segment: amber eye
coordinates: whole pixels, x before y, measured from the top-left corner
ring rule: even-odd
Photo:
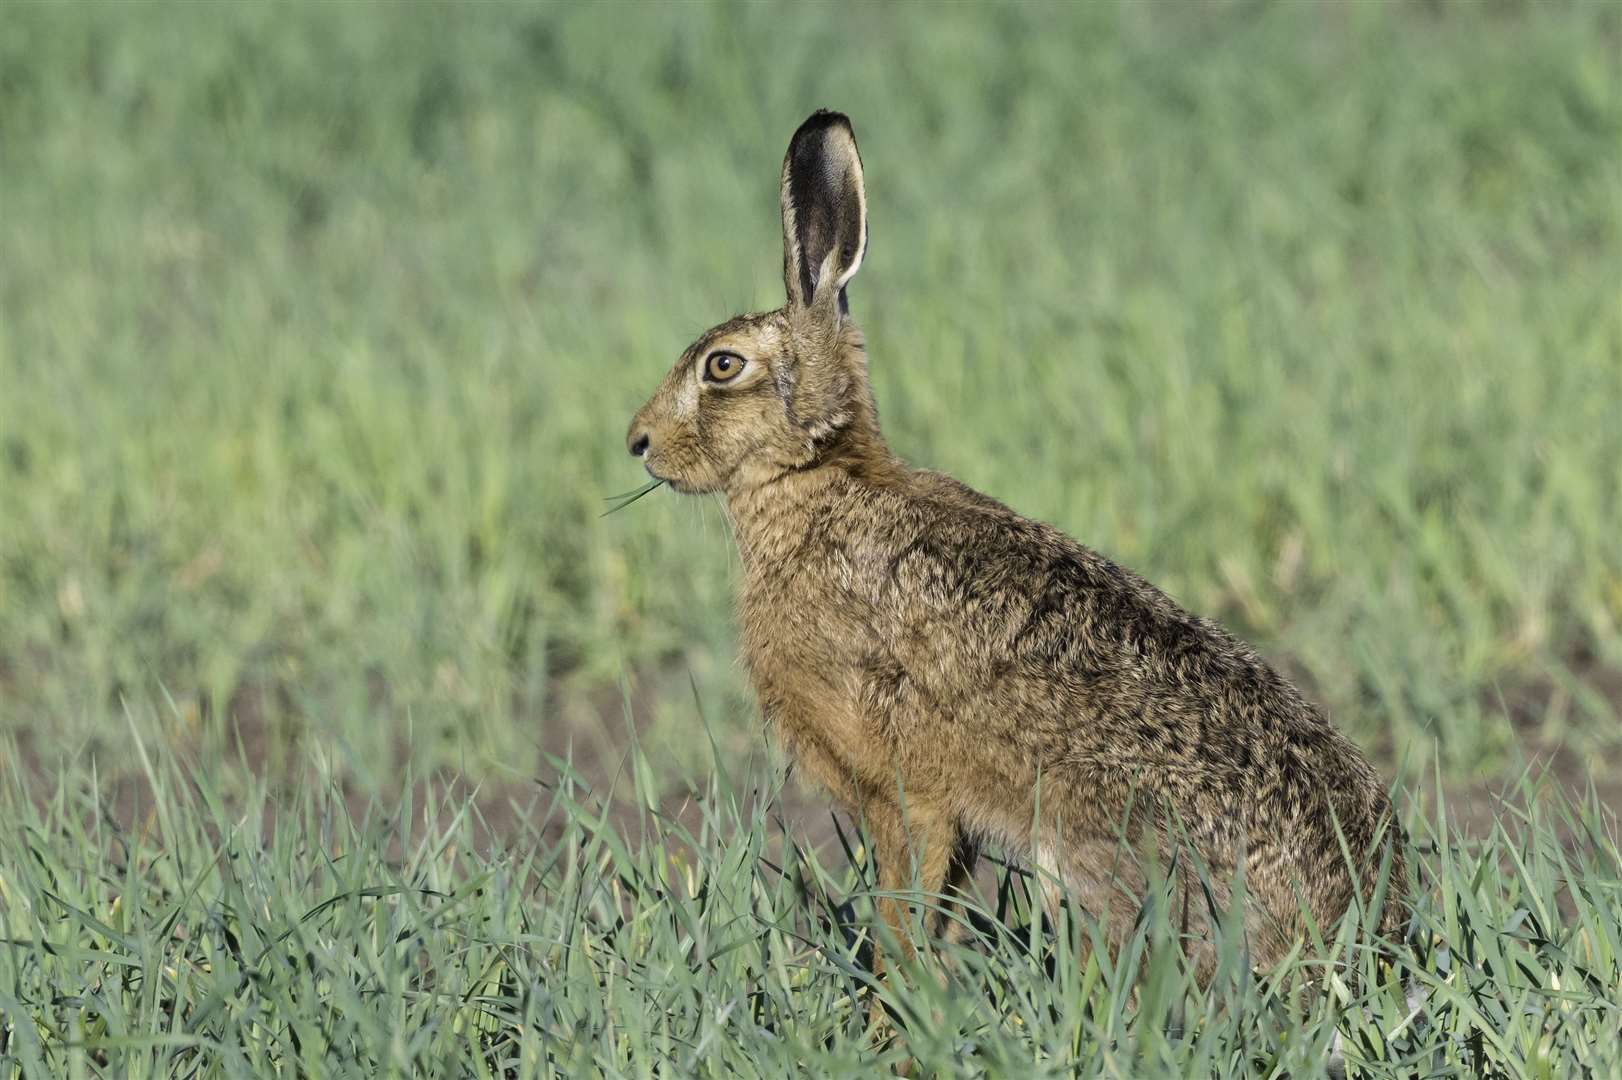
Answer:
[[[726,382],[736,377],[744,368],[746,361],[740,356],[727,352],[719,351],[709,355],[706,361],[705,372],[707,378],[716,382]]]

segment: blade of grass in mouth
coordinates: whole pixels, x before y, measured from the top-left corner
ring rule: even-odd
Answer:
[[[663,479],[653,479],[643,486],[634,490],[607,497],[605,501],[615,504],[598,516],[606,516],[625,508],[656,488],[665,483]]]

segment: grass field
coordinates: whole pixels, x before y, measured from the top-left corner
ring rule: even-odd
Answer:
[[[1138,927],[1116,962],[1076,960],[1088,923],[1032,921],[1023,878],[1004,870],[978,907],[979,946],[938,946],[925,968],[881,991],[907,1043],[876,1048],[864,1034],[866,995],[874,992],[862,949],[876,891],[855,837],[818,854],[786,835],[774,807],[723,769],[695,797],[693,814],[616,816],[572,777],[533,792],[498,846],[474,803],[441,794],[352,810],[320,780],[273,798],[259,785],[228,800],[207,776],[149,761],[153,797],[145,823],[122,827],[84,775],[42,807],[9,783],[0,798],[9,823],[0,845],[0,1065],[28,1076],[857,1076],[913,1057],[916,1076],[1274,1077],[1323,1075],[1338,1030],[1344,1066],[1355,1076],[1613,1077],[1622,1066],[1622,869],[1613,814],[1591,799],[1575,806],[1529,780],[1511,793],[1491,834],[1466,841],[1448,823],[1445,806],[1413,834],[1421,887],[1410,944],[1387,969],[1352,938],[1353,919],[1264,975],[1252,977],[1239,935],[1221,937],[1222,965],[1209,991],[1192,987],[1165,901],[1125,913]],[[649,806],[649,763],[639,760],[633,786]],[[1414,985],[1421,1010],[1410,1009],[1403,982]]]
[[[1433,1010],[1372,1050],[1382,1069],[1614,1076],[1620,919],[1614,820],[1523,789],[1500,830],[1451,831],[1433,790],[1476,786],[1533,753],[1554,757],[1563,784],[1605,772],[1622,735],[1622,4],[1481,2],[994,5],[990,6],[8,3],[0,12],[0,767],[12,777],[0,808],[0,1066],[40,1074],[474,1073],[536,1067],[644,1075],[855,1063],[849,915],[867,910],[859,873],[823,827],[800,872],[755,803],[672,811],[724,766],[742,787],[776,785],[734,650],[731,539],[715,506],[661,492],[606,518],[603,499],[642,480],[622,444],[627,420],[692,335],[733,312],[781,302],[776,171],[793,126],[820,104],[852,114],[866,165],[873,242],[853,294],[891,444],[1081,538],[1252,639],[1328,704],[1339,724],[1419,790],[1408,813],[1434,886],[1418,915]],[[973,993],[894,989],[919,1060],[1022,1076],[1032,1060],[1120,1075],[1313,1071],[1345,1001],[1320,997],[1303,1018],[1253,986],[1187,994],[1168,951],[1139,993],[1107,973],[1088,983],[1030,942],[961,956]],[[524,810],[563,757],[581,771],[575,799]],[[588,808],[613,779],[671,818]],[[425,796],[434,777],[458,784],[428,815],[375,810]],[[1364,1026],[1390,1031],[1400,1004],[1382,997]]]

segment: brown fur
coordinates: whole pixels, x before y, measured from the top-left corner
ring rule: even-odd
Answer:
[[[1403,917],[1403,861],[1384,784],[1362,754],[1256,652],[1211,621],[1188,613],[1149,583],[1047,525],[1029,520],[946,476],[909,467],[886,447],[869,387],[864,340],[846,311],[844,288],[866,248],[866,206],[854,136],[845,117],[818,112],[795,135],[783,172],[786,306],[774,312],[738,317],[708,332],[686,352],[632,423],[629,440],[651,473],[684,492],[722,494],[742,557],[743,650],[763,712],[794,759],[869,825],[883,890],[949,894],[967,881],[979,843],[992,841],[1056,873],[1085,907],[1103,913],[1112,942],[1130,929],[1150,859],[1165,867],[1178,849],[1202,864],[1222,908],[1240,871],[1251,899],[1243,916],[1254,962],[1268,967],[1304,937],[1303,907],[1322,928],[1373,893],[1385,848],[1392,864],[1381,930],[1394,932]],[[1210,975],[1206,894],[1196,887],[1181,896],[1198,973]],[[745,358],[744,371],[729,382],[706,381],[703,364],[718,349]],[[884,900],[881,912],[908,950],[900,901]],[[1358,867],[1349,868],[1336,825]]]

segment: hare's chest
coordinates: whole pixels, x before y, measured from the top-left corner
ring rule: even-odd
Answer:
[[[844,544],[806,544],[791,557],[766,567],[748,566],[739,595],[745,660],[756,679],[796,680],[810,670],[828,678],[847,670],[865,650],[872,635],[873,614],[870,587]]]
[[[743,596],[743,657],[764,716],[790,755],[843,798],[872,782],[871,773],[889,757],[882,746],[883,735],[870,710],[863,708],[863,657],[873,648],[865,617],[852,606],[788,588],[777,592],[763,590]]]
[[[763,701],[768,697],[808,697],[835,700],[848,694],[848,677],[861,620],[843,605],[827,603],[827,598],[790,588],[778,590],[761,589],[745,592],[741,607],[743,660]]]

